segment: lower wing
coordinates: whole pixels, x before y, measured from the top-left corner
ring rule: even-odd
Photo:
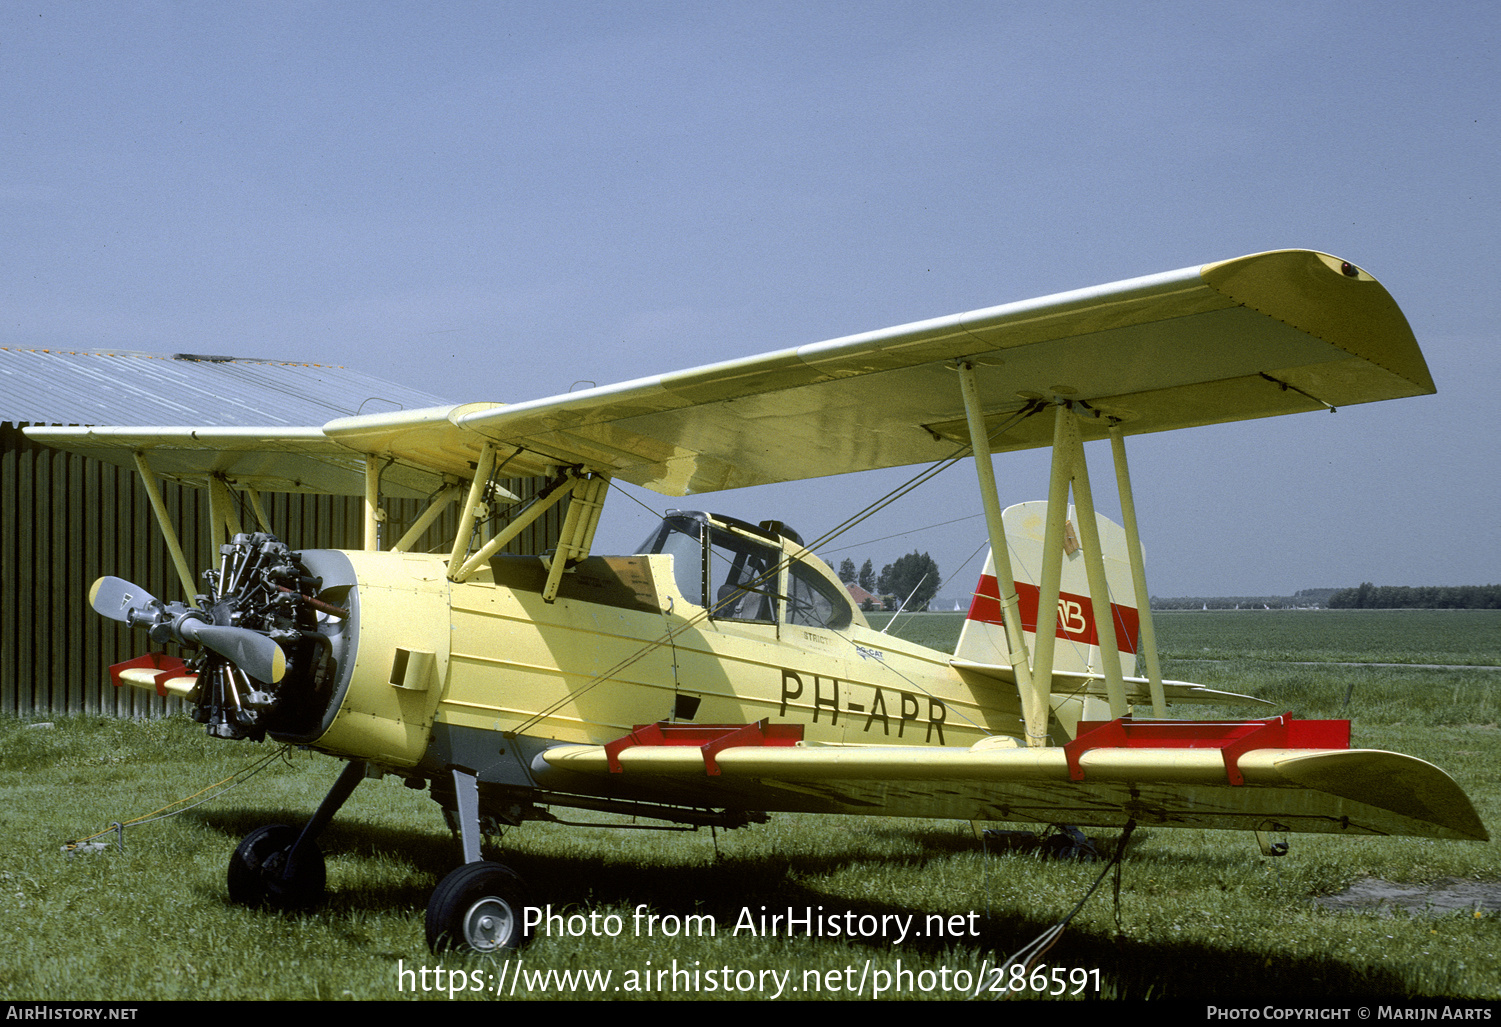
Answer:
[[[1429,837],[1488,841],[1489,836],[1464,791],[1440,769],[1413,757],[1375,750],[1276,748],[1254,749],[1231,756],[1215,748],[1097,748],[1071,753],[1063,748],[992,748],[983,743],[973,748],[901,747],[738,746],[711,753],[692,745],[640,745],[609,753],[605,746],[565,745],[545,750],[532,764],[540,784],[550,790],[616,795],[659,802],[744,809],[1118,826],[1132,820],[1144,826]]]

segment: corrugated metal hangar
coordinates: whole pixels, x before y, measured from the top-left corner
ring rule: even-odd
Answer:
[[[27,425],[255,427],[320,425],[339,417],[442,405],[441,398],[340,367],[269,360],[183,354],[169,356],[117,351],[57,351],[0,348],[0,668],[0,713],[27,716],[85,713],[128,716],[161,715],[169,702],[136,689],[110,687],[108,668],[151,647],[144,634],[96,615],[87,604],[88,586],[102,574],[122,577],[165,599],[179,598],[182,589],[140,476],[112,465],[38,446],[20,432]],[[274,533],[295,548],[361,548],[364,502],[358,497],[287,493],[261,496]],[[210,541],[208,492],[167,483],[160,490],[193,572],[218,563]],[[517,552],[542,552],[555,538],[566,504],[561,504],[511,548]],[[415,520],[424,505],[420,500],[382,499],[390,531]],[[448,548],[456,520],[450,509],[416,548]],[[532,492],[532,482],[507,482],[505,486],[522,495]],[[246,509],[240,521],[252,525],[256,518]]]

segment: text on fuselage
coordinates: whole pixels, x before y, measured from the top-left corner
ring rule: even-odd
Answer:
[[[943,702],[931,696],[873,687],[874,697],[868,710],[863,703],[849,701],[853,686],[838,679],[815,674],[811,675],[811,686],[806,685],[801,674],[789,669],[782,669],[780,716],[786,716],[789,701],[804,699],[806,689],[811,688],[811,692],[803,704],[812,708],[812,722],[818,723],[822,711],[828,711],[831,725],[837,725],[841,714],[864,716],[863,732],[870,732],[874,723],[880,721],[883,735],[891,735],[891,720],[896,719],[896,736],[903,739],[909,722],[917,729],[925,699],[927,707],[925,742],[932,742],[936,733],[937,744],[944,745],[943,730],[947,710]],[[844,690],[844,703],[841,707],[841,685]],[[893,695],[890,701],[887,697],[888,691]]]

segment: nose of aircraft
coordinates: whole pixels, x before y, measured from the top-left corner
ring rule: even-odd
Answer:
[[[173,642],[192,648],[204,648],[216,653],[257,681],[275,684],[285,676],[287,665],[285,653],[268,634],[248,628],[216,623],[217,615],[230,616],[222,603],[205,610],[188,607],[178,601],[167,605],[138,586],[119,578],[107,576],[97,580],[90,589],[90,604],[96,613],[131,626],[144,628],[158,643]]]

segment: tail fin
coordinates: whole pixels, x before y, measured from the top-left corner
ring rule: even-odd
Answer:
[[[1104,665],[1083,556],[1073,527],[1075,512],[1070,506],[1067,521],[1057,618],[1054,671],[1100,675]],[[1003,520],[1016,584],[1024,639],[1029,653],[1035,650],[1047,502],[1037,501],[1012,506],[1004,511]],[[1118,652],[1114,654],[1125,677],[1135,675],[1139,621],[1124,529],[1097,513],[1096,518],[1108,586]],[[992,555],[988,556],[954,655],[956,659],[989,665],[1009,664],[999,591]]]

